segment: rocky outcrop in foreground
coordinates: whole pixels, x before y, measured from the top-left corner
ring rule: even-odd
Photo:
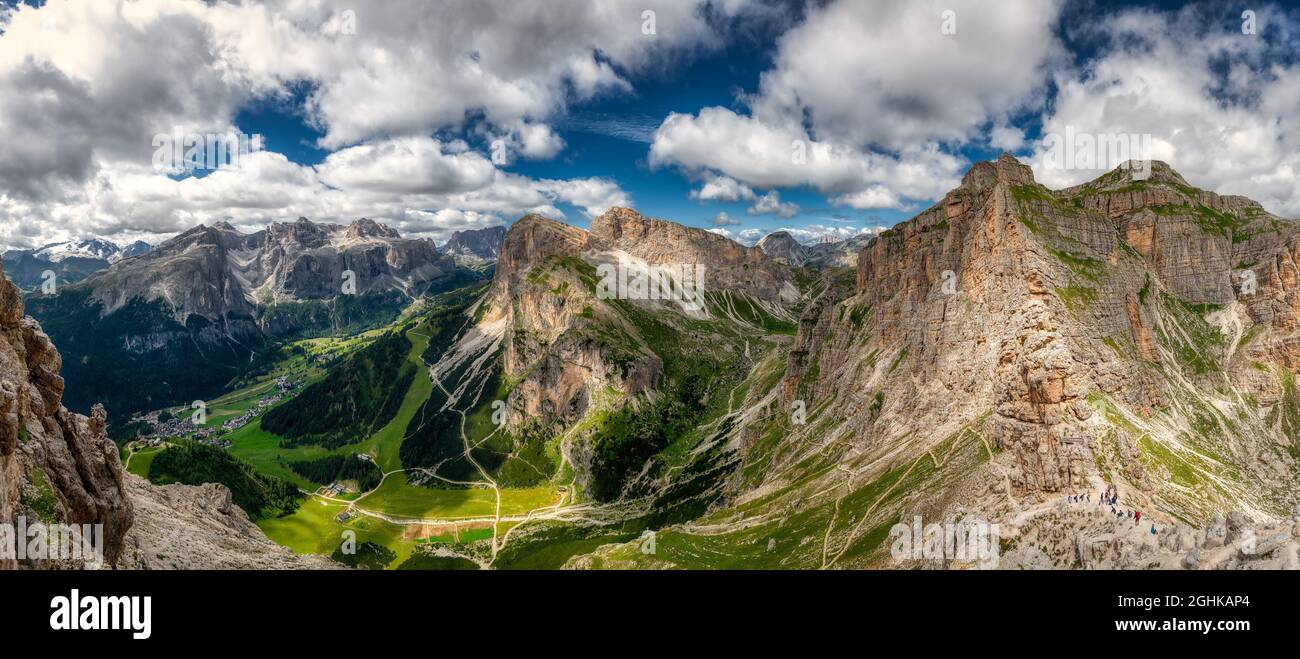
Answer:
[[[198,486],[178,485],[155,486],[133,475],[127,475],[124,483],[135,512],[135,522],[126,536],[125,546],[117,567],[124,569],[341,569],[341,565],[322,556],[301,556],[271,541],[232,500],[231,490],[221,485],[209,484]]]
[[[1049,512],[1038,516],[1021,527],[1010,526],[1012,548],[1004,552],[998,563],[999,569],[1047,569],[1068,568],[1105,569],[1177,569],[1200,570],[1229,569],[1300,569],[1300,507],[1288,518],[1260,525],[1241,512],[1214,515],[1208,526],[1200,528],[1183,524],[1156,524],[1157,532],[1151,534],[1152,522],[1135,523],[1132,519],[1118,519],[1096,505],[1060,503]]]
[[[29,524],[103,524],[105,560],[112,562],[121,552],[124,536],[132,522],[132,508],[125,494],[118,451],[104,433],[105,409],[96,405],[91,418],[70,412],[62,405],[61,357],[37,322],[26,316],[19,291],[0,271],[0,524],[18,525],[21,517]],[[59,561],[19,564],[15,559],[0,559],[0,570],[31,566],[59,568],[76,567]]]
[[[12,527],[103,524],[103,567],[146,569],[200,569],[321,568],[338,566],[323,557],[299,557],[271,542],[232,501],[229,489],[220,485],[156,487],[123,471],[117,447],[105,436],[105,409],[97,404],[90,418],[70,412],[62,405],[61,356],[35,320],[25,316],[21,295],[0,269],[0,523]],[[32,560],[0,559],[1,569],[101,567],[93,560]]]

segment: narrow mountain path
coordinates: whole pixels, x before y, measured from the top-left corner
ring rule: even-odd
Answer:
[[[878,506],[906,481],[908,475],[922,462],[928,457],[933,463],[936,471],[948,462],[961,445],[960,441],[954,441],[952,446],[942,460],[935,456],[932,449],[928,449],[908,466],[905,472],[887,489],[875,499],[851,530],[839,549],[833,556],[828,555],[831,537],[839,512],[840,502],[852,492],[849,488],[853,478],[867,470],[865,469],[855,472],[841,465],[836,466],[841,470],[848,474],[843,484],[846,492],[836,499],[834,513],[828,523],[826,532],[823,539],[823,563],[820,569],[830,569],[851,547],[853,542],[860,533],[864,524],[869,520]]]
[[[463,410],[453,407],[451,408],[460,415],[459,433],[464,447],[464,456],[479,472],[483,479],[490,484],[495,496],[495,519],[493,523],[493,533],[491,550],[494,561],[498,551],[498,528],[501,521],[501,491],[497,483],[479,463],[472,457],[472,448],[465,433],[465,426],[466,416]],[[435,380],[434,384],[449,398],[449,405],[453,397],[440,380]]]

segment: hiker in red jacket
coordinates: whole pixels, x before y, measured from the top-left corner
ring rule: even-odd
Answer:
[[[1135,514],[1135,525],[1139,523],[1140,523],[1141,514],[1138,510]]]

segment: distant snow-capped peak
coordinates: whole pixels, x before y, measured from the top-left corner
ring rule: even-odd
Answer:
[[[151,249],[151,245],[142,241],[136,241],[124,248],[110,241],[97,238],[89,238],[49,244],[33,252],[34,256],[53,263],[58,263],[70,258],[98,259],[113,263],[125,258],[145,253]]]
[[[93,259],[111,260],[120,255],[121,249],[114,243],[99,239],[82,239],[66,242],[49,244],[37,250],[34,254],[39,258],[56,263],[74,257]]]

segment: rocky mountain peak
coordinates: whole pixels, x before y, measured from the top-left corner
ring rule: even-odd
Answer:
[[[572,226],[534,214],[528,214],[514,223],[506,234],[501,244],[498,265],[495,277],[498,282],[507,280],[513,275],[521,276],[534,266],[550,256],[575,255],[581,252],[588,239],[588,232]]]
[[[654,221],[644,217],[632,209],[623,207],[614,207],[593,219],[591,225],[591,232],[595,235],[608,240],[619,240],[625,231],[639,231],[646,234]]]
[[[310,248],[325,246],[329,241],[329,235],[322,226],[315,223],[304,217],[300,217],[295,221],[291,223],[272,222],[267,228],[268,238],[274,242],[291,243]]]
[[[345,231],[345,237],[352,239],[377,238],[400,239],[401,235],[397,230],[368,218],[362,218],[349,225]]]
[[[1136,181],[1146,181],[1167,183],[1179,186],[1191,187],[1185,178],[1164,161],[1154,160],[1148,162],[1133,160],[1129,160],[1112,170],[1114,180],[1121,183],[1128,183]]]
[[[778,231],[765,236],[757,243],[757,247],[763,251],[766,255],[792,266],[802,266],[805,261],[805,247],[796,240],[792,235],[785,231]]]
[[[961,184],[939,203],[881,235],[859,254],[857,288],[844,305],[850,313],[828,313],[795,340],[797,350],[822,354],[792,364],[786,381],[790,398],[831,396],[847,385],[854,391],[878,390],[882,401],[903,400],[893,420],[886,409],[850,420],[897,437],[901,427],[923,427],[918,415],[931,414],[935,424],[954,422],[944,396],[925,398],[918,381],[937,391],[963,391],[963,409],[984,411],[967,419],[991,445],[1003,448],[998,478],[1015,497],[1078,487],[1100,471],[1108,480],[1119,473],[1158,508],[1204,522],[1205,503],[1168,484],[1172,473],[1187,482],[1212,480],[1213,469],[1174,458],[1200,412],[1175,409],[1166,418],[1152,412],[1178,401],[1217,410],[1221,381],[1252,393],[1239,418],[1258,421],[1256,400],[1293,402],[1286,383],[1295,364],[1295,288],[1278,263],[1294,258],[1300,229],[1247,201],[1197,189],[1164,162],[1152,162],[1143,179],[1130,167],[1120,167],[1087,184],[1055,191],[1033,183],[1032,174],[1012,157],[974,165]],[[1250,433],[1197,432],[1192,441],[1211,449],[1253,481],[1220,494],[1228,506],[1262,507],[1287,486],[1261,464],[1288,460],[1293,440],[1261,420]],[[862,353],[897,360],[891,371],[855,370]],[[798,390],[808,362],[818,363],[824,383]],[[852,309],[871,317],[855,328]]]
[[[1036,183],[1031,169],[1012,155],[1004,152],[996,160],[979,162],[974,164],[963,177],[961,187],[981,191],[989,189],[1000,183],[1007,185],[1031,185]]]
[[[758,246],[762,248],[766,245],[771,247],[795,245],[801,244],[787,231],[778,231],[766,235],[758,242]]]
[[[632,241],[648,241],[648,246],[663,246],[664,241],[686,240],[695,245],[707,245],[720,246],[725,243],[746,249],[757,249],[746,248],[724,237],[702,229],[687,226],[672,222],[647,217],[632,209],[623,207],[614,207],[592,220],[591,233],[594,240],[616,245],[625,245],[632,246]]]
[[[137,240],[122,248],[121,253],[121,258],[129,258],[147,253],[154,248],[152,244],[139,240]]]
[[[706,270],[705,289],[741,291],[762,300],[790,303],[798,301],[799,295],[786,265],[768,257],[757,247],[746,247],[724,237],[702,229],[646,217],[629,208],[614,207],[593,220],[587,248],[594,251],[621,252],[653,264],[679,263],[703,265]]]
[[[1134,186],[1158,184],[1177,190],[1186,196],[1193,197],[1200,191],[1189,184],[1185,178],[1164,161],[1155,160],[1149,161],[1129,160],[1093,180],[1067,190],[1086,190],[1092,192],[1106,192],[1120,190],[1132,190]]]
[[[159,258],[180,253],[195,245],[220,246],[235,243],[245,236],[226,222],[219,222],[211,226],[200,224],[176,235],[160,244],[151,252],[155,258]]]
[[[746,248],[726,238],[704,230],[666,221],[646,217],[631,208],[614,207],[592,220],[591,237],[593,244],[620,249],[636,254],[652,252],[661,254],[673,247],[721,246],[725,244],[762,253],[756,248]],[[658,259],[646,259],[658,263]]]

